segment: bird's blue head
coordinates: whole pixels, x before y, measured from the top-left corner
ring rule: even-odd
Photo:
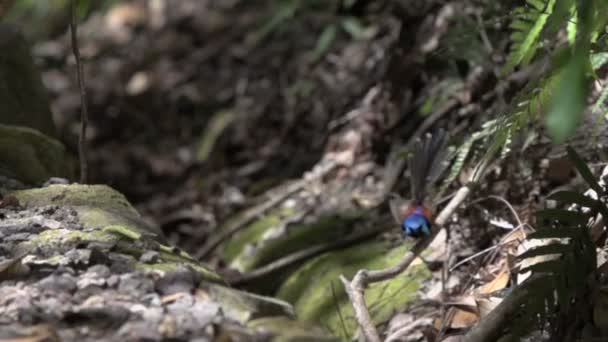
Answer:
[[[416,210],[405,218],[402,224],[402,228],[406,236],[419,237],[431,234],[431,224],[428,218],[424,215],[418,210]]]

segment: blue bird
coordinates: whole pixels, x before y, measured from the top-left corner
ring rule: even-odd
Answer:
[[[405,235],[415,238],[430,235],[433,222],[433,212],[430,205],[425,202],[427,189],[430,184],[434,183],[445,167],[443,160],[445,156],[445,144],[446,140],[445,131],[441,130],[431,136],[427,136],[424,141],[417,140],[414,145],[413,152],[410,156],[409,160],[410,178],[410,183],[412,191],[412,201],[405,201],[396,195],[389,203],[392,214],[398,224],[400,224]]]

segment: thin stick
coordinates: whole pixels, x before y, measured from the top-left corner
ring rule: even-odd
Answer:
[[[460,266],[480,256],[482,256],[496,249],[505,245],[507,245],[513,242],[514,241],[505,241],[492,246],[487,248],[472,255],[460,261],[453,266],[451,267],[449,271],[451,272]],[[526,225],[515,227],[513,231],[520,229],[524,229],[522,228]]]
[[[456,194],[443,210],[439,214],[436,218],[434,228],[429,236],[422,239],[409,251],[405,255],[400,263],[392,267],[383,270],[371,271],[364,269],[358,271],[350,283],[343,275],[339,276],[352,303],[356,318],[366,339],[371,342],[379,342],[380,338],[369,313],[364,297],[364,292],[369,284],[386,280],[391,279],[398,275],[407,269],[414,259],[432,242],[439,232],[441,227],[446,224],[448,220],[454,212],[465,200],[471,191],[469,187],[465,185],[458,190]]]
[[[510,211],[512,213],[518,224],[518,227],[522,227],[524,225],[521,220],[518,214],[512,205],[504,198],[499,196],[493,195],[489,195],[489,196],[476,200],[470,203],[472,204],[484,201],[488,199],[494,199],[503,203]]]
[[[86,149],[86,132],[88,121],[88,108],[86,88],[85,83],[79,49],[77,34],[77,22],[75,4],[75,0],[71,0],[70,5],[71,18],[70,25],[72,50],[74,55],[77,69],[77,73],[78,85],[80,90],[81,104],[81,121],[78,147],[80,164],[80,184],[87,184],[88,173],[88,169]]]

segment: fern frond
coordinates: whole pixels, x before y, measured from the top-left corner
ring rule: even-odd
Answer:
[[[441,185],[438,197],[440,197],[451,183],[457,178],[462,171],[473,150],[474,145],[486,139],[495,129],[496,120],[492,120],[485,123],[480,131],[475,132],[462,144],[456,149],[454,159],[447,176],[444,180],[442,185]]]
[[[515,67],[521,64],[525,65],[529,63],[535,55],[537,49],[539,45],[539,39],[547,21],[553,10],[556,0],[527,0],[528,6],[515,8],[513,15],[514,18],[509,27],[514,31],[511,35],[512,46],[503,72],[509,72]]]
[[[545,227],[529,235],[527,239],[551,239],[553,243],[543,245],[525,252],[518,257],[521,260],[536,258],[543,260],[522,268],[518,272],[522,273],[531,272],[532,286],[527,287],[529,291],[526,302],[515,326],[534,320],[542,324],[549,323],[553,329],[553,333],[559,335],[560,322],[576,321],[588,314],[586,302],[588,294],[593,292],[588,281],[597,270],[597,257],[595,244],[592,239],[588,226],[589,218],[608,210],[603,202],[589,198],[582,194],[569,191],[562,191],[551,196],[563,204],[578,203],[590,208],[589,213],[559,209],[546,209],[537,213],[538,217],[549,219],[551,223],[549,227]],[[580,161],[576,160],[575,164],[579,173],[589,175],[589,168]],[[569,149],[570,160],[579,158],[574,150]],[[523,329],[516,332],[517,336],[523,336],[527,332]]]

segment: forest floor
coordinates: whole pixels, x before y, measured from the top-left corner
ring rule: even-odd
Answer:
[[[165,3],[168,8],[155,8],[142,0],[125,1],[106,12],[94,14],[79,26],[89,100],[90,123],[88,135],[90,182],[108,184],[126,195],[144,216],[159,225],[172,243],[195,254],[223,221],[255,203],[260,193],[302,176],[330,154],[347,169],[327,175],[334,179],[346,178],[358,172],[381,174],[390,168],[385,163],[396,140],[405,143],[415,134],[436,127],[447,128],[458,145],[503,109],[521,80],[501,80],[496,64],[504,60],[508,42],[505,23],[483,24],[488,30],[476,31],[485,12],[464,2],[427,10],[429,14],[405,23],[397,14],[373,7],[342,12],[299,8],[296,15],[272,2],[183,0]],[[460,231],[452,234],[453,264],[487,248],[523,237],[508,235],[528,221],[543,194],[572,180],[570,171],[545,174],[537,159],[544,151],[493,165],[466,209],[458,215]],[[80,101],[69,37],[63,36],[35,43],[34,52],[43,72],[43,80],[50,92],[55,118],[61,137],[75,153],[79,125]],[[468,265],[455,280],[464,289],[468,281],[491,281],[493,289],[506,286],[507,250],[495,251],[463,263]],[[465,167],[447,190],[455,190],[471,171]],[[407,188],[406,179],[397,179],[397,190]],[[407,50],[421,47],[419,56]],[[464,278],[466,273],[475,274],[475,280]],[[429,288],[440,286],[437,277]],[[440,24],[458,16],[448,26]],[[358,110],[371,105],[374,111]]]
[[[86,81],[89,98],[90,124],[88,139],[91,182],[108,184],[123,192],[144,215],[159,223],[175,244],[192,250],[188,243],[194,237],[199,243],[223,221],[238,210],[247,207],[256,196],[284,181],[301,177],[328,151],[329,137],[350,120],[348,114],[382,76],[388,46],[397,38],[395,23],[372,24],[354,28],[360,30],[358,39],[340,29],[324,52],[319,50],[319,37],[328,26],[343,19],[339,16],[321,11],[305,11],[294,20],[272,24],[280,11],[271,0],[254,5],[244,1],[206,1],[184,0],[156,13],[142,1],[128,1],[102,14],[95,14],[80,26],[82,55],[86,62]],[[50,90],[55,117],[61,135],[75,153],[79,126],[80,103],[69,36],[36,43],[35,52],[42,65],[44,82]],[[372,118],[374,125],[391,126],[398,115],[394,109],[386,117]]]

